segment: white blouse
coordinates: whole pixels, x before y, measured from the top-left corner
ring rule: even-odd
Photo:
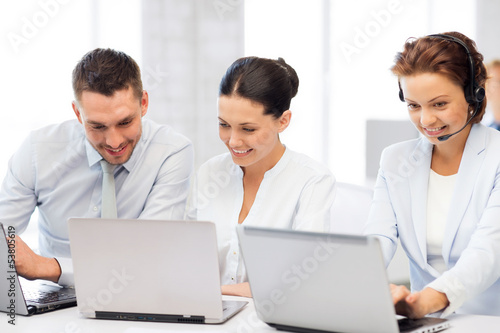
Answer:
[[[427,203],[427,260],[429,264],[441,274],[447,270],[446,264],[442,255],[442,248],[446,223],[450,208],[454,188],[456,180],[456,175],[444,176],[438,174],[431,169],[429,177]]]
[[[327,167],[302,154],[294,152],[287,148],[277,164],[271,169],[266,172],[256,195],[253,205],[244,221],[244,225],[325,232],[329,228],[330,212],[335,197],[335,179]],[[193,187],[188,212],[188,219],[193,219],[211,221],[216,223],[219,258],[222,285],[246,282],[246,272],[240,255],[236,229],[240,212],[243,202],[243,173],[241,168],[233,162],[230,153],[225,153],[209,160],[199,168]]]

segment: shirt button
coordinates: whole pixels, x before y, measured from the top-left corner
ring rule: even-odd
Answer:
[[[94,206],[93,209],[93,211],[98,211],[98,207],[96,206]]]
[[[234,281],[235,280],[234,277],[230,277],[232,278],[230,279]]]
[[[233,253],[235,256],[237,254],[235,250]]]

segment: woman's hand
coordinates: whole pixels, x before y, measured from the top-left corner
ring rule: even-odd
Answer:
[[[441,310],[448,306],[449,302],[446,295],[431,288],[426,288],[419,292],[412,293],[404,286],[398,286],[391,283],[390,287],[394,305],[396,310],[396,313],[403,316],[414,319],[421,318],[428,314]]]
[[[243,283],[227,285],[223,285],[221,288],[222,294],[225,295],[238,296],[247,297],[251,298],[252,296],[250,289],[249,282],[245,282]]]

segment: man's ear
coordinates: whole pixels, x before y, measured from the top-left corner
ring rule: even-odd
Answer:
[[[141,115],[142,117],[146,115],[148,108],[149,102],[149,98],[148,94],[146,90],[143,90],[143,94],[141,100]]]
[[[279,133],[283,132],[289,125],[291,120],[291,111],[289,110],[285,110],[279,119],[280,126],[279,129]]]
[[[81,114],[78,108],[76,101],[73,101],[72,103],[72,107],[75,114],[78,120],[82,125],[83,123],[81,118]]]

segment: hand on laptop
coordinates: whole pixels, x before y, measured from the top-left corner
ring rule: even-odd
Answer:
[[[397,314],[414,319],[421,318],[428,314],[436,312],[441,310],[448,306],[449,302],[446,295],[431,288],[426,288],[419,292],[412,293],[404,286],[399,286],[392,284],[390,286],[394,304]]]
[[[244,283],[225,285],[222,286],[221,289],[223,295],[238,296],[247,297],[251,298],[252,296],[249,284],[248,282],[244,282]]]
[[[61,269],[56,259],[44,257],[37,254],[23,241],[19,235],[16,235],[15,240],[15,264],[17,272],[19,275],[29,280],[42,279],[48,280],[57,283],[61,274]]]

